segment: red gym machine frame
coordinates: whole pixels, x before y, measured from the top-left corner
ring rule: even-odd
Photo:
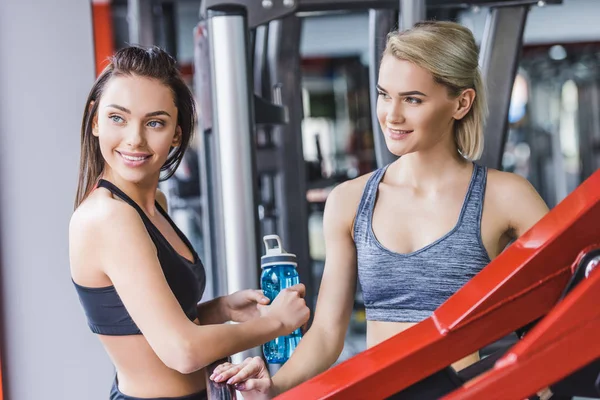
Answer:
[[[277,400],[298,399],[383,399],[400,391],[470,354],[545,315],[554,308],[572,274],[571,266],[583,250],[600,242],[600,171],[597,171],[528,231],[436,310],[430,318],[376,346],[371,348],[304,383],[278,396]],[[554,333],[546,331],[550,323],[579,324],[582,332],[567,332],[569,325],[553,331],[569,335],[562,338],[561,352],[569,345],[569,362],[560,367],[546,365],[538,381],[547,373],[558,379],[585,364],[583,355],[576,355],[578,346],[584,346],[579,337],[598,325],[584,325],[597,320],[599,314],[593,314],[591,304],[585,313],[576,315],[597,296],[598,275],[582,283],[556,308],[555,312],[528,334],[527,339],[513,348],[503,360],[505,368],[499,367],[459,389],[448,399],[487,398],[488,390],[502,390],[495,381],[511,386],[538,387],[537,383],[519,385],[514,379],[517,371],[523,371],[524,365],[535,365],[546,360],[555,351],[548,348],[538,356],[527,358],[526,354],[541,350],[535,340],[540,337],[539,346],[548,347],[549,342],[558,339]],[[470,396],[476,389],[479,397],[455,397]],[[585,352],[592,352],[586,342]],[[560,352],[561,360],[567,355]]]
[[[468,382],[460,388],[443,398],[445,400],[463,400],[488,399],[492,400],[523,399],[547,387],[592,362],[600,357],[600,343],[597,339],[600,331],[600,267],[598,271],[590,272],[588,279],[583,279],[561,302],[520,341],[495,363],[494,368]],[[589,250],[600,249],[600,243],[583,251],[582,256]]]

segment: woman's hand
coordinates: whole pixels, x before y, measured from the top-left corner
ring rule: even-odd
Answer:
[[[212,380],[216,382],[227,382],[227,384],[233,385],[235,389],[241,392],[246,400],[265,400],[273,398],[276,394],[274,388],[269,372],[262,358],[258,357],[248,358],[240,364],[223,363],[216,368],[210,378]]]
[[[279,292],[270,306],[262,308],[264,314],[273,317],[282,323],[285,336],[286,335],[301,327],[308,322],[310,315],[310,311],[304,298],[305,294],[305,286],[302,284],[297,284]]]
[[[269,299],[263,294],[262,290],[253,290],[249,289],[239,291],[224,297],[223,299],[226,310],[225,311],[230,320],[236,322],[246,322],[257,317],[261,316],[261,308],[269,304]]]

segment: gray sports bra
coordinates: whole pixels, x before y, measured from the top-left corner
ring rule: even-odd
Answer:
[[[372,219],[378,188],[388,166],[375,171],[366,184],[354,223],[354,239],[357,251],[359,281],[361,285],[368,320],[397,322],[418,322],[429,317],[437,308],[489,263],[490,259],[481,239],[481,220],[487,173],[487,168],[474,164],[472,178],[456,225],[452,230],[434,242],[412,253],[402,254],[394,252],[384,247],[375,237],[372,227]]]

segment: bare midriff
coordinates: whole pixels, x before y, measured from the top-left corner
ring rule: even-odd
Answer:
[[[190,374],[183,374],[166,366],[155,353],[143,335],[113,336],[98,335],[117,370],[119,390],[126,395],[143,398],[164,397],[180,397],[196,393],[205,389],[205,371],[202,369]]]
[[[367,321],[367,348],[372,347],[417,324],[415,323],[391,322],[373,321]],[[458,371],[470,365],[479,360],[479,353],[477,352],[451,364],[453,368]]]

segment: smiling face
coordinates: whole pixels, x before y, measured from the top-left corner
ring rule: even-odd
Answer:
[[[384,135],[388,149],[395,155],[400,156],[419,151],[425,151],[438,146],[456,146],[454,142],[454,121],[465,115],[463,96],[456,98],[450,97],[446,86],[435,82],[431,73],[424,69],[408,61],[398,59],[390,55],[385,55],[382,60],[379,74],[378,87],[377,116]]]
[[[94,120],[93,135],[98,138],[101,152],[105,162],[104,172],[115,179],[135,183],[149,183],[158,182],[161,168],[167,159],[171,148],[179,145],[181,138],[181,130],[177,125],[177,111],[172,91],[158,80],[132,75],[111,77],[103,91]]]

